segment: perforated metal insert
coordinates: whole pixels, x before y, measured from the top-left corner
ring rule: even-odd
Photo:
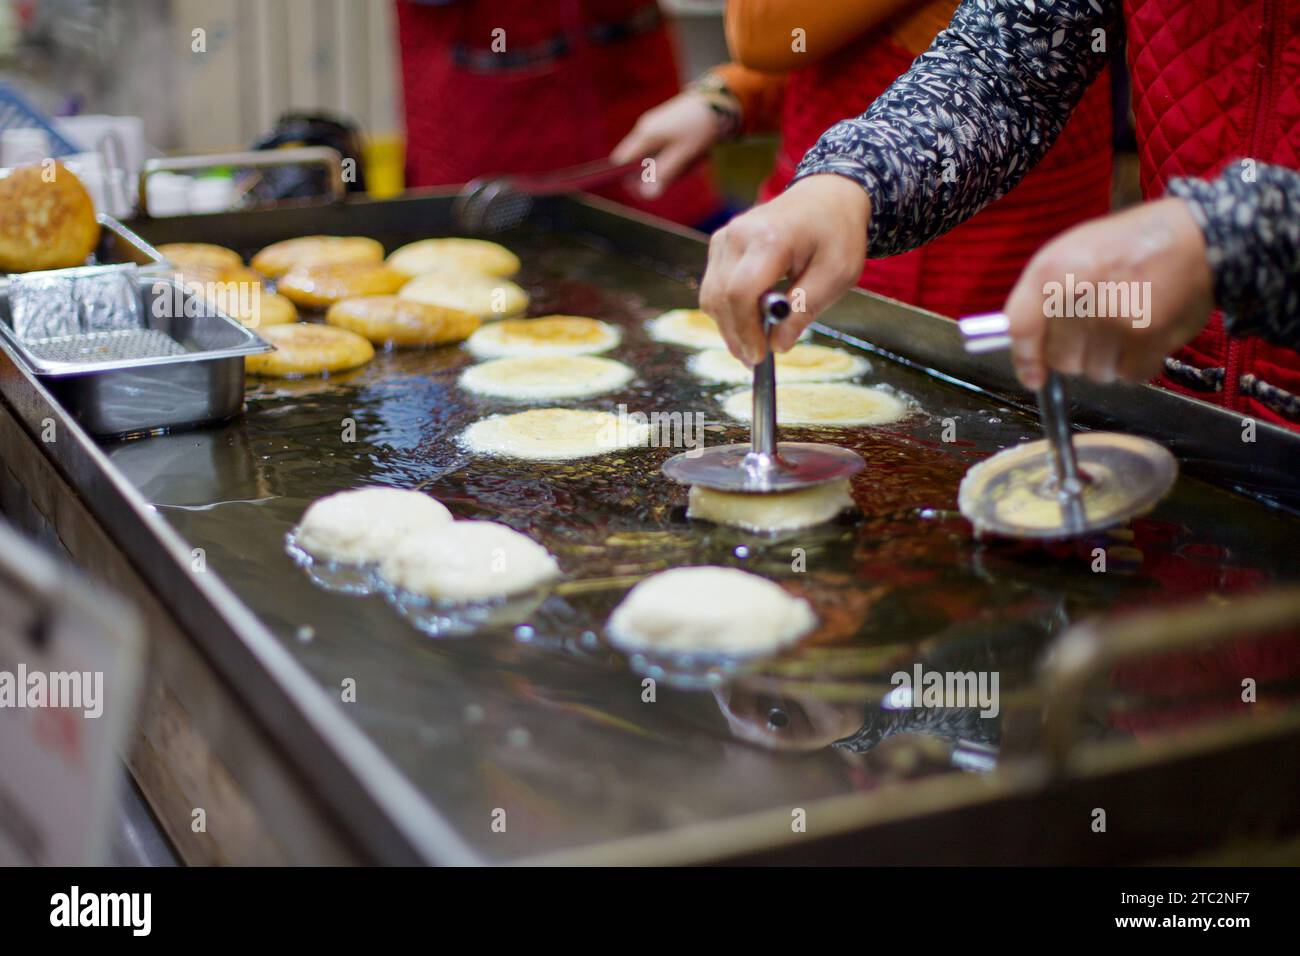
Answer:
[[[70,363],[94,363],[166,357],[186,354],[187,350],[179,343],[164,333],[150,329],[125,329],[113,331],[53,337],[27,341],[23,344],[35,356],[43,361]]]

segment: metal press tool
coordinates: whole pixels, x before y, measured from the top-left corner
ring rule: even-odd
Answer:
[[[794,491],[850,477],[865,467],[863,459],[853,451],[833,445],[777,441],[777,402],[774,353],[769,349],[765,357],[753,369],[751,443],[727,445],[681,453],[664,462],[662,472],[676,482],[721,491],[759,494]],[[760,301],[759,306],[766,335],[793,312],[788,298],[780,292],[767,292]]]

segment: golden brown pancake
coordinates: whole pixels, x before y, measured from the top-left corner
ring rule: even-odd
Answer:
[[[529,302],[528,293],[510,280],[470,271],[456,272],[436,271],[418,275],[403,286],[399,294],[404,298],[472,313],[485,320],[502,318],[519,315],[527,309]]]
[[[408,279],[405,275],[381,263],[345,263],[319,266],[296,266],[277,280],[277,291],[302,308],[326,308],[343,299],[373,295],[390,295],[396,293]]]
[[[589,317],[562,315],[551,315],[530,319],[507,319],[487,325],[473,334],[467,343],[469,350],[478,357],[487,358],[532,355],[568,355],[591,354],[607,351],[617,345],[620,340],[620,333],[617,327]]]
[[[378,242],[368,237],[315,235],[284,240],[265,247],[252,258],[250,265],[264,275],[276,278],[298,265],[312,266],[337,265],[347,263],[380,263],[383,258],[383,246]]]
[[[83,266],[98,244],[100,232],[92,200],[79,179],[62,164],[19,166],[0,180],[0,272],[22,272]]]
[[[199,264],[181,267],[180,274],[187,290],[204,298],[209,304],[251,328],[256,328],[298,322],[298,311],[291,301],[265,287],[262,276],[242,264],[235,267]]]
[[[480,319],[474,314],[389,295],[376,295],[341,300],[330,307],[325,319],[329,324],[350,330],[381,346],[417,347],[445,345],[463,340],[479,327]]]
[[[438,271],[469,271],[497,277],[510,277],[519,271],[520,261],[514,253],[499,244],[479,239],[453,238],[433,238],[410,243],[397,249],[388,256],[387,264],[411,276]]]
[[[245,359],[245,368],[249,374],[267,377],[296,377],[328,374],[358,367],[371,360],[374,354],[373,346],[362,337],[344,329],[312,323],[294,323],[263,328],[258,334],[275,347],[275,351],[251,355]]]
[[[205,267],[223,271],[243,269],[244,265],[242,258],[237,252],[222,246],[206,243],[168,243],[156,247],[158,251],[173,264],[183,271],[188,267]]]

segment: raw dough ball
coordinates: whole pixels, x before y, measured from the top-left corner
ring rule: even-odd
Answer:
[[[832,381],[853,378],[867,371],[870,365],[865,359],[842,350],[811,344],[797,344],[787,352],[775,356],[776,379],[780,383]],[[735,384],[752,382],[753,370],[742,363],[724,349],[708,349],[691,356],[687,366],[693,374],[706,381]]]
[[[731,568],[706,566],[674,569],[651,576],[634,586],[614,611],[605,628],[610,641],[624,651],[742,655],[771,653],[795,642],[816,628],[817,618],[807,601],[793,597],[778,585],[759,576]]]
[[[484,521],[457,521],[426,533],[412,534],[403,539],[381,563],[380,574],[390,583],[407,591],[439,600],[462,602],[489,599],[529,591],[560,576],[559,566],[546,549],[526,536],[500,524]]]
[[[480,319],[473,314],[392,295],[379,295],[345,299],[332,305],[326,315],[326,323],[358,333],[376,345],[412,347],[437,346],[461,341],[479,327]]]
[[[296,265],[277,280],[276,290],[303,308],[325,308],[343,299],[372,295],[390,295],[396,293],[407,281],[406,275],[381,263],[345,263],[325,265]]]
[[[649,424],[601,411],[555,408],[547,408],[491,417],[469,427],[462,435],[462,441],[469,450],[476,453],[539,460],[566,460],[599,455],[625,448],[643,445],[649,441]]]
[[[600,353],[613,348],[621,340],[618,327],[591,318],[576,316],[552,315],[537,318],[506,320],[485,326],[472,335],[465,345],[472,353],[481,358],[492,358],[529,355],[575,355]]]
[[[491,276],[508,277],[518,272],[521,264],[519,258],[504,246],[485,240],[462,238],[432,238],[406,244],[392,252],[387,259],[388,265],[410,276],[436,271],[449,272],[469,271]]]
[[[903,400],[883,390],[845,383],[797,383],[778,386],[776,398],[778,424],[840,425],[879,425],[897,421],[907,414],[909,408]],[[752,414],[752,390],[747,389],[728,396],[723,403],[724,411],[733,418],[748,421]]]
[[[388,555],[404,537],[432,533],[453,521],[450,512],[436,499],[416,491],[386,488],[366,488],[333,494],[317,500],[305,512],[294,534],[295,544],[317,558],[352,564],[363,564],[378,561]]]
[[[469,368],[460,377],[460,386],[474,393],[516,400],[541,400],[588,397],[619,389],[634,377],[633,370],[620,362],[588,355],[575,356],[531,356],[494,359]]]
[[[77,176],[59,162],[52,167],[53,175],[47,179],[43,165],[20,166],[0,178],[0,274],[83,266],[99,242],[100,230],[92,199]]]
[[[529,298],[522,288],[507,279],[468,271],[460,273],[438,271],[418,275],[402,286],[399,295],[404,298],[470,313],[485,320],[504,318],[521,314],[528,308]]]
[[[688,517],[757,532],[777,532],[809,527],[826,522],[854,506],[848,478],[800,490],[769,494],[732,493],[692,486],[689,493]]]
[[[289,239],[269,245],[253,256],[250,265],[265,276],[278,277],[298,266],[319,266],[344,264],[379,263],[383,261],[383,246],[375,240],[366,237],[317,235]]]
[[[275,347],[274,351],[250,355],[245,358],[245,369],[248,374],[270,377],[300,377],[348,370],[365,364],[375,356],[373,346],[362,337],[346,330],[313,323],[295,323],[262,328],[259,332],[260,336]]]

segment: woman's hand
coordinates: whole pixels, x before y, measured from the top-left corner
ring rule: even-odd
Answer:
[[[698,92],[687,90],[642,114],[633,128],[612,151],[611,159],[618,164],[651,158],[655,160],[653,176],[647,180],[644,176],[636,182],[635,189],[644,199],[654,199],[717,144],[722,134],[722,128],[717,115],[706,97]]]
[[[862,187],[847,178],[827,173],[802,179],[776,198],[741,215],[712,236],[700,298],[701,309],[715,318],[732,354],[751,366],[762,360],[768,349],[758,312],[760,296],[783,278],[789,278],[793,313],[772,335],[771,347],[780,353],[789,349],[815,317],[855,284],[863,269],[871,202]]]
[[[1041,388],[1049,368],[1105,384],[1117,378],[1145,382],[1159,372],[1166,356],[1191,339],[1206,324],[1213,307],[1213,281],[1202,233],[1183,199],[1165,198],[1076,226],[1046,244],[1026,267],[1004,306],[1011,325],[1013,363],[1019,380],[1029,389]]]

